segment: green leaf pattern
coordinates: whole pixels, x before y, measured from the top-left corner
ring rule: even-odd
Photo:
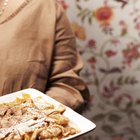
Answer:
[[[83,136],[80,140],[134,140],[140,140],[139,128],[140,124],[140,38],[140,7],[140,0],[64,0],[68,7],[66,11],[72,25],[72,28],[75,34],[77,41],[77,46],[85,64],[85,65],[81,73],[81,75],[87,84],[91,93],[91,99],[90,104],[86,111],[83,115],[93,121],[97,126],[96,130]]]

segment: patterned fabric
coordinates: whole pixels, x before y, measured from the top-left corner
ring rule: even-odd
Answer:
[[[60,0],[66,10],[68,16],[70,20],[72,27],[77,39],[78,48],[82,56],[85,66],[81,74],[88,86],[91,94],[91,98],[90,105],[87,109],[84,115],[96,124],[97,128],[93,131],[83,136],[81,139],[88,140],[140,140],[139,125],[140,127],[140,58],[140,0],[64,0],[66,1]]]

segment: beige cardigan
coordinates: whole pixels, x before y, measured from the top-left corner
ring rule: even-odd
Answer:
[[[39,90],[74,109],[82,105],[87,101],[89,97],[89,93],[86,86],[83,81],[78,75],[83,66],[83,64],[76,48],[75,38],[72,32],[68,21],[64,11],[60,5],[53,0],[31,0],[28,4],[23,7],[18,13],[14,13],[13,16],[6,21],[0,24],[0,88],[0,94],[1,96],[6,94],[27,88],[34,88]]]

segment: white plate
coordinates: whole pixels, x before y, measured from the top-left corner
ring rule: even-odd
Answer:
[[[64,140],[68,140],[76,137],[91,131],[96,128],[96,125],[92,122],[83,116],[74,111],[70,108],[66,106],[66,112],[65,110],[64,115],[68,117],[70,121],[70,123],[74,125],[76,128],[80,129],[80,132],[76,134],[63,139]],[[21,95],[25,93],[30,95],[32,97],[30,98],[35,98],[39,96],[43,96],[42,97],[43,100],[48,102],[54,105],[55,106],[59,105],[61,103],[55,100],[43,93],[35,89],[30,88],[28,89],[27,89],[16,92],[3,96],[0,97],[0,103],[12,101],[16,99],[17,97],[21,97],[23,96]]]

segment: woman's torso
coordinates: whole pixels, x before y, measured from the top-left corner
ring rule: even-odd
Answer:
[[[39,0],[32,0],[16,13],[7,20],[0,24],[0,81],[0,95],[2,95],[26,88],[35,88],[44,92],[46,89],[49,69],[51,62],[52,55],[53,49],[53,43],[55,20],[55,12],[53,2],[50,0],[45,1]],[[44,5],[48,3],[50,5]]]

